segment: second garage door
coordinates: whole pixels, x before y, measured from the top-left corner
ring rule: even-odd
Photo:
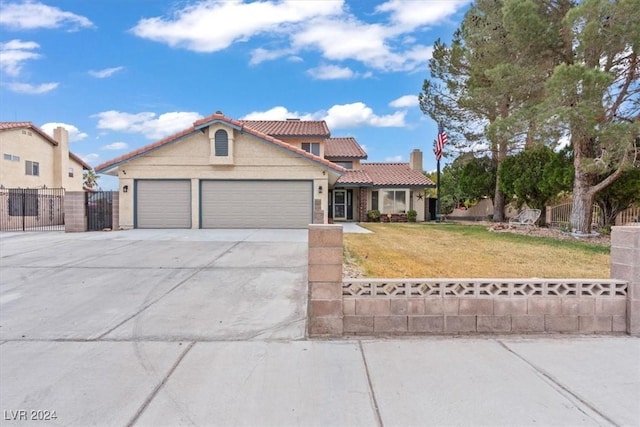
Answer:
[[[187,180],[136,180],[136,203],[136,228],[191,228],[191,182]]]
[[[201,228],[306,228],[312,221],[312,200],[313,188],[312,181],[201,181]]]

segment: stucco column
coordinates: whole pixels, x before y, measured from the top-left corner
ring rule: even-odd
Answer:
[[[309,285],[308,308],[308,332],[310,336],[341,336],[343,332],[342,277],[342,242],[343,234],[342,225],[310,225],[308,237],[308,277]]]
[[[620,280],[628,281],[627,302],[627,333],[636,336],[640,336],[640,226],[612,226],[611,243],[611,277]]]

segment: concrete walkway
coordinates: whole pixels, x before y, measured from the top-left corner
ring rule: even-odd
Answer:
[[[304,230],[231,231],[187,230],[179,231],[138,230],[126,232],[70,234],[58,233],[0,233],[0,425],[140,426],[297,426],[558,425],[640,425],[640,339],[625,336],[601,337],[540,336],[536,337],[431,337],[396,339],[305,340],[304,333],[306,234]]]

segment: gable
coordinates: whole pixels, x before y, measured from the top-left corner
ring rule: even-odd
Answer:
[[[203,143],[198,144],[194,141],[208,139],[209,129],[221,127],[232,133],[240,148],[244,148],[241,141],[245,140],[245,136],[251,136],[259,143],[281,152],[282,159],[301,159],[318,167],[340,174],[346,172],[344,168],[322,158],[303,151],[284,142],[245,126],[242,122],[230,119],[220,114],[215,114],[207,118],[196,121],[193,126],[181,132],[104,163],[95,167],[98,173],[116,174],[117,168],[131,162],[153,164],[155,158],[164,158],[167,165],[212,165],[208,160],[210,153],[210,146]],[[260,161],[257,155],[251,157],[242,155],[238,157],[234,154],[233,165],[240,165],[244,162],[253,162]],[[205,144],[207,151],[206,158],[204,150]],[[141,160],[146,157],[152,160]],[[265,161],[272,156],[266,156]],[[167,148],[176,145],[171,149]]]

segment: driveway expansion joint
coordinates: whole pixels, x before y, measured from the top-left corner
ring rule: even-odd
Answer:
[[[378,404],[373,386],[370,374],[369,369],[364,350],[362,345],[362,341],[358,339],[358,344],[360,352],[363,362],[367,379],[371,401],[374,411],[377,424],[378,427],[385,427],[381,417]]]
[[[176,361],[169,370],[162,380],[154,389],[151,393],[145,400],[142,405],[134,415],[130,421],[127,425],[127,427],[130,427],[134,425],[155,397],[164,386],[174,372],[190,350],[191,350],[197,342],[193,341],[186,347],[178,357]]]
[[[533,369],[536,373],[552,384],[560,394],[562,394],[571,401],[576,400],[598,416],[601,417],[601,420],[595,419],[587,412],[577,404],[575,407],[598,424],[603,420],[609,423],[613,426],[620,427],[620,425],[578,394],[574,392],[567,386],[566,386],[553,376],[544,370],[528,360],[523,356],[519,354],[514,350],[509,347],[506,343],[501,340],[496,340],[497,343],[510,353]]]

